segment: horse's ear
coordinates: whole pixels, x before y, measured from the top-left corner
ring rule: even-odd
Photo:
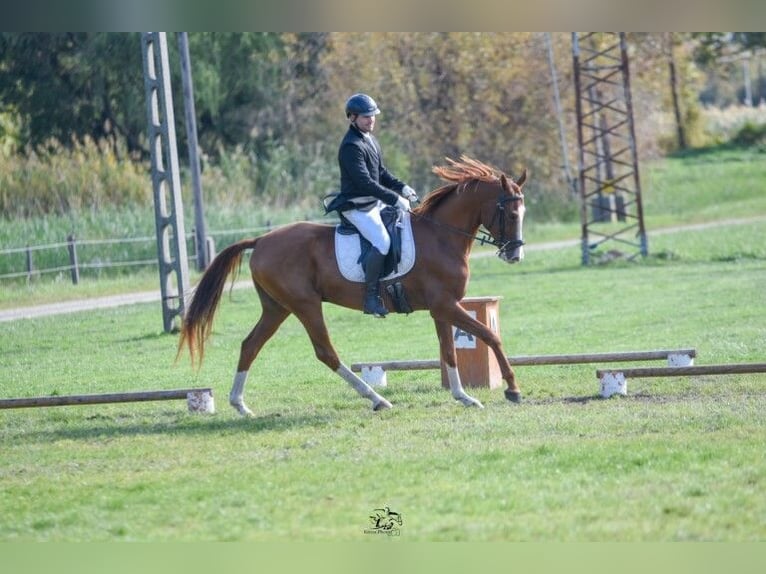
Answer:
[[[520,187],[522,187],[526,181],[527,177],[527,170],[526,167],[520,177],[516,180],[516,184]]]
[[[500,180],[502,188],[509,193],[514,193],[511,189],[505,174],[501,174],[500,176]]]

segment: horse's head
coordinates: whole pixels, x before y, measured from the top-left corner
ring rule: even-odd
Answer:
[[[441,205],[451,205],[452,209],[440,214],[442,225],[453,228],[463,235],[467,235],[466,225],[472,226],[469,234],[474,235],[479,226],[484,226],[475,237],[483,244],[489,243],[497,247],[499,257],[509,263],[519,262],[524,258],[522,229],[525,210],[524,197],[522,189],[527,177],[526,169],[516,182],[482,162],[463,156],[457,161],[447,158],[449,165],[433,167],[432,171],[442,179],[454,183],[435,190],[426,198],[416,212],[421,215],[435,214]],[[463,193],[471,190],[475,193]]]
[[[527,174],[526,168],[517,181],[507,178],[504,174],[500,175],[499,183],[500,191],[494,204],[489,202],[482,214],[482,224],[492,237],[492,242],[498,249],[498,256],[504,261],[510,263],[516,263],[524,259],[523,223],[525,212],[525,206],[522,188],[526,180]]]

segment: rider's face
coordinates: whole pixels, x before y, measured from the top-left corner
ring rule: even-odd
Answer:
[[[372,132],[374,128],[375,124],[375,116],[365,116],[357,115],[354,121],[357,128],[364,133]]]

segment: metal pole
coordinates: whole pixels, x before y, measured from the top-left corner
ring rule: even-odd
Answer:
[[[551,74],[555,105],[559,129],[560,141],[562,152],[563,166],[567,182],[573,195],[577,195],[577,183],[571,172],[569,163],[565,129],[558,82],[554,59],[551,36],[551,33],[545,33],[546,44],[547,48],[550,72]]]
[[[605,172],[606,158],[602,131],[606,128],[604,122],[604,116],[601,112],[601,96],[595,88],[595,84],[590,84],[587,88],[587,97],[589,104],[592,119],[591,124],[591,136],[595,153],[595,162],[593,179],[596,186],[595,201],[591,203],[592,211],[592,218],[594,222],[601,222],[610,221],[611,214],[605,209],[603,191],[606,178]]]
[[[176,327],[175,321],[182,317],[189,288],[188,265],[176,140],[175,126],[166,33],[160,32],[150,32],[142,34],[142,47],[147,105],[148,135],[151,154],[156,229],[164,330],[171,333]]]
[[[198,141],[197,136],[196,116],[193,92],[193,86],[188,41],[188,35],[185,31],[178,33],[182,78],[187,138],[194,206],[195,220],[195,240],[197,267],[199,271],[203,271],[210,262],[205,248],[206,240],[206,224],[204,216],[204,206],[201,182]]]
[[[623,70],[623,79],[624,91],[627,113],[630,138],[630,145],[632,156],[633,170],[638,221],[639,230],[640,252],[643,257],[648,256],[648,241],[644,224],[641,190],[638,162],[638,154],[633,115],[632,99],[630,85],[629,63],[627,51],[627,44],[624,31],[619,34],[620,44],[621,58]]]
[[[579,60],[580,55],[579,40],[576,32],[572,34],[574,80],[575,88],[575,99],[577,122],[577,132],[579,152],[578,159],[579,188],[581,199],[581,242],[582,264],[589,265],[589,254],[588,235],[586,194],[585,189],[583,129],[582,123],[581,84]]]

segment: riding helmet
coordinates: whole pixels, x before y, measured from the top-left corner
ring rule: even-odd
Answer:
[[[375,101],[369,96],[363,93],[358,93],[351,96],[346,103],[346,115],[349,117],[354,114],[364,116],[371,116],[379,114],[380,111]]]

